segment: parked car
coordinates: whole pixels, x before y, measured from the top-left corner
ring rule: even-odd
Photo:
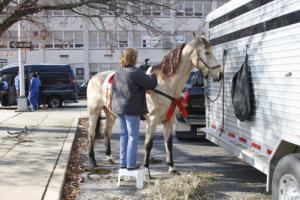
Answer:
[[[77,85],[77,93],[79,98],[86,98],[87,92],[87,87],[89,80],[86,81],[79,85]]]
[[[25,87],[26,97],[28,94],[28,90],[30,82],[31,75],[35,72],[39,72],[39,77],[41,81],[41,86],[40,91],[39,100],[41,104],[47,104],[49,108],[62,107],[63,103],[72,102],[78,102],[77,91],[75,81],[75,77],[73,71],[69,65],[57,64],[39,64],[37,65],[24,65],[25,79]],[[0,78],[5,77],[6,80],[8,80],[9,87],[8,98],[8,105],[16,105],[16,92],[15,85],[14,81],[19,69],[18,65],[13,64],[3,67],[0,71]]]
[[[177,112],[176,115],[175,134],[178,139],[188,139],[200,137],[204,137],[204,133],[201,130],[201,128],[205,127],[205,102],[204,83],[203,76],[200,71],[196,71],[191,73],[186,85],[183,91],[184,93],[184,101],[189,116],[185,119],[180,112]]]

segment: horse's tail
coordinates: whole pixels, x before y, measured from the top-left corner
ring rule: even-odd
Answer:
[[[101,112],[100,111],[99,117],[98,117],[96,126],[95,131],[95,138],[100,139],[101,137],[101,118],[102,120],[101,116]]]

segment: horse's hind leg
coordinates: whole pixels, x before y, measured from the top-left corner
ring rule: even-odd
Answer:
[[[106,124],[104,132],[105,148],[106,148],[105,153],[106,157],[106,161],[110,164],[115,164],[111,156],[111,145],[110,140],[111,142],[112,129],[115,122],[115,118],[111,112],[109,110],[105,109],[104,110],[104,111],[106,115]]]
[[[166,155],[166,161],[169,167],[169,173],[172,174],[179,174],[179,172],[174,168],[173,155],[173,143],[172,138],[173,126],[173,122],[172,120],[164,124],[164,137],[165,141]]]
[[[96,125],[101,111],[99,111],[93,110],[93,112],[89,111],[89,120],[88,137],[89,144],[88,151],[89,149],[90,166],[91,167],[93,168],[97,166],[96,160],[95,158],[94,151],[95,133]]]

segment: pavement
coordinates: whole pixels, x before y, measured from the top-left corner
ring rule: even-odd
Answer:
[[[85,100],[75,104],[69,104],[59,109],[39,110],[35,112],[15,112],[15,109],[0,108],[0,200],[56,200],[60,199],[65,177],[66,169],[79,118],[87,117]],[[265,175],[234,157],[220,148],[207,141],[179,141],[174,137],[173,151],[175,164],[181,173],[199,172],[216,174],[216,180],[210,192],[218,199],[270,199],[270,195],[265,193]],[[77,199],[100,199],[125,199],[136,200],[141,199],[143,190],[137,190],[131,182],[127,183],[122,182],[121,188],[116,187],[118,164],[105,166],[113,172],[105,176],[94,175],[88,180],[86,174],[82,175],[85,181],[80,186],[80,194]],[[154,145],[151,155],[162,162],[150,166],[154,181],[161,177],[167,176],[167,166],[165,162],[165,153],[162,126],[160,125],[154,138]],[[112,144],[112,153],[114,160],[118,163],[119,141],[119,128],[117,122],[113,129]],[[105,163],[104,156],[104,140],[99,140],[95,147],[96,158],[99,164]],[[145,128],[146,123],[142,122],[138,158],[138,162],[142,162],[144,153],[143,148]],[[81,156],[85,160],[84,165],[88,166],[89,161],[86,152]]]
[[[87,117],[85,102],[80,102],[75,104],[68,104],[62,108],[54,109],[39,110],[34,112],[15,112],[15,109],[0,109],[0,200],[53,200],[60,199],[70,152],[77,127],[79,117]]]
[[[266,175],[233,156],[222,148],[217,146],[206,140],[201,139],[195,140],[178,140],[173,134],[173,157],[175,166],[181,174],[199,173],[203,175],[211,173],[215,180],[211,184],[208,190],[211,197],[206,199],[221,200],[271,200],[270,194],[265,192],[266,186]],[[146,184],[143,190],[136,189],[134,180],[128,181],[121,181],[121,186],[117,187],[118,174],[119,146],[119,141],[120,133],[118,123],[115,123],[111,140],[112,157],[116,164],[110,164],[105,162],[105,146],[104,139],[96,140],[95,147],[95,156],[100,167],[111,171],[111,173],[103,175],[95,174],[87,176],[88,172],[83,173],[81,176],[85,180],[80,183],[80,193],[77,200],[110,200],[114,199],[131,200],[136,200],[145,199],[144,193],[148,189]],[[165,161],[165,147],[163,133],[163,126],[159,125],[156,130],[153,143],[153,148],[151,152],[151,157],[160,162],[156,163],[150,163],[151,178],[151,185],[155,185],[158,180],[165,180],[172,177],[168,173],[168,167]],[[137,163],[142,165],[144,154],[144,143],[146,128],[145,122],[141,122]],[[81,157],[84,161],[84,166],[89,167],[89,160],[87,152],[82,153]],[[104,122],[101,127],[104,128]],[[164,187],[169,189],[171,187]]]

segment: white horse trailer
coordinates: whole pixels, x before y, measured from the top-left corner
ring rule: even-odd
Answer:
[[[223,50],[227,49],[227,55],[225,59],[224,78],[224,88],[221,82],[208,82],[207,89],[207,95],[211,98],[216,97],[221,89],[220,97],[213,103],[206,98],[206,135],[207,139],[218,145],[223,147],[238,157],[267,175],[267,191],[272,188],[272,199],[300,199],[300,94],[300,0],[233,0],[214,11],[207,16],[208,36],[214,52],[222,64]],[[231,87],[233,75],[240,69],[245,57],[248,44],[248,63],[250,67],[249,72],[252,84],[253,113],[250,119],[242,122],[236,118],[232,104]]]

